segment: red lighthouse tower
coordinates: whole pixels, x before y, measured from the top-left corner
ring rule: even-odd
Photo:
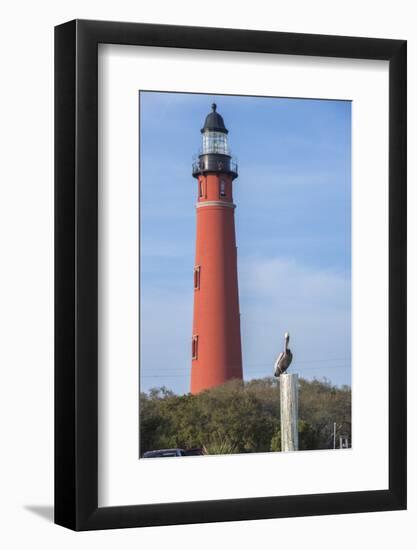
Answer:
[[[193,166],[193,176],[197,179],[198,185],[196,249],[194,273],[194,306],[192,348],[191,393],[196,393],[222,384],[232,379],[242,379],[242,361],[237,266],[237,253],[235,233],[233,193],[232,194],[233,181],[237,176],[237,164],[233,162],[229,151],[226,128],[222,116],[216,111],[216,104],[212,104],[212,111],[206,118],[204,126],[201,130],[203,141],[201,153],[198,160]]]

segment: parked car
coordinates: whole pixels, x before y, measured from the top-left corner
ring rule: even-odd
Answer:
[[[185,450],[185,455],[188,456],[195,456],[206,455],[207,453],[203,448],[197,447],[193,447],[195,448],[190,448]]]
[[[177,449],[173,448],[175,449],[164,449],[158,450],[148,451],[143,454],[143,458],[165,457],[185,456],[186,452],[182,449]]]
[[[203,448],[195,447],[184,450],[178,448],[168,449],[164,449],[149,451],[144,452],[143,458],[168,457],[183,456],[198,456],[207,454]]]

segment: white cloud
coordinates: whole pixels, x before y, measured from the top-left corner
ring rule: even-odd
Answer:
[[[258,296],[279,301],[281,307],[286,304],[296,308],[319,303],[321,306],[326,305],[333,308],[346,303],[346,293],[349,288],[349,281],[346,275],[342,275],[331,271],[308,267],[298,264],[293,260],[277,258],[267,259],[257,258],[243,259],[239,266],[239,278],[242,291],[246,294],[254,293]]]
[[[305,377],[327,377],[336,383],[350,383],[350,279],[343,274],[307,267],[291,260],[253,258],[239,261],[239,285],[244,372],[245,378],[271,376],[274,361],[283,344],[283,334],[287,329],[291,335],[291,348],[294,353],[292,369]],[[142,388],[165,385],[181,393],[188,391],[191,364],[190,355],[193,292],[157,288],[148,284],[141,300],[141,352]]]
[[[293,369],[298,370],[302,376],[326,376],[338,383],[349,382],[350,373],[350,279],[346,275],[325,270],[303,266],[291,260],[253,258],[242,261],[239,266],[241,321],[245,373],[246,377],[267,375],[271,373],[273,361],[283,345],[283,334],[287,329],[291,335],[291,347],[294,354]]]

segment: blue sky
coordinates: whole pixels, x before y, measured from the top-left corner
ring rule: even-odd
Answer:
[[[200,129],[214,99],[229,131],[229,145],[239,164],[239,176],[234,183],[235,209],[244,379],[271,376],[275,358],[283,344],[283,333],[288,330],[291,336],[290,347],[295,355],[291,369],[306,378],[327,378],[337,385],[351,383],[351,240],[351,102],[340,101],[170,93],[140,92],[140,243],[141,247],[140,286],[140,333],[141,391],[164,385],[179,393],[189,392],[195,233],[196,180],[191,176],[192,159],[201,146]]]

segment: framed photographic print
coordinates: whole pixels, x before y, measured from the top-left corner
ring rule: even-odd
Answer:
[[[406,509],[406,41],[77,20],[55,27],[55,236],[56,279],[55,372],[55,522],[75,530],[99,529]]]

